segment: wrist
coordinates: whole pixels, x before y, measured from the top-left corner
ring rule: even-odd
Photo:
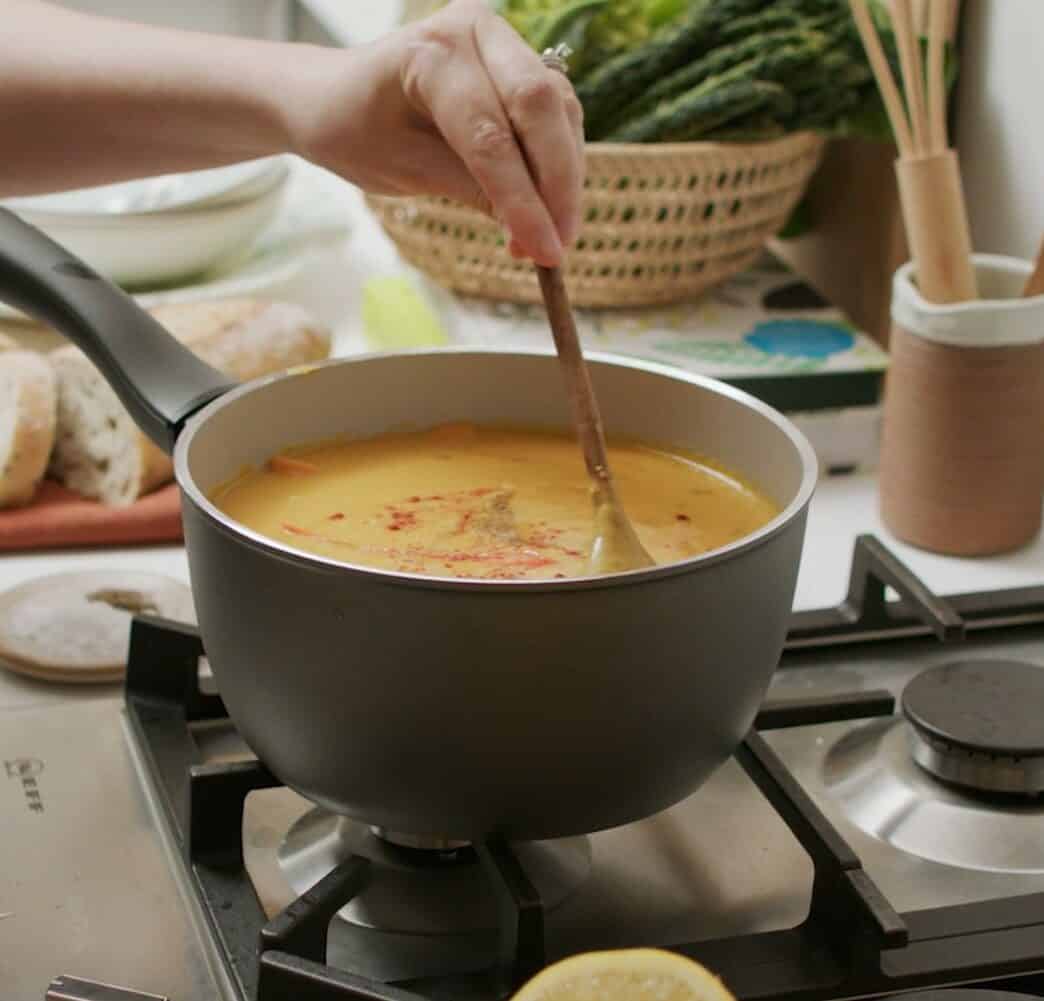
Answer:
[[[224,53],[227,59],[223,74],[226,84],[223,96],[217,99],[212,144],[239,158],[251,158],[280,154],[295,154],[313,160],[312,147],[318,119],[330,102],[330,95],[345,61],[345,52],[339,49],[301,43],[237,40],[236,48],[227,47]],[[209,85],[213,94],[219,89],[212,76]]]
[[[339,145],[349,142],[353,124],[360,120],[370,84],[366,77],[361,51],[295,44],[288,52],[292,65],[286,66],[272,88],[285,141],[285,151],[329,168],[336,152],[329,148],[331,135],[336,134]]]

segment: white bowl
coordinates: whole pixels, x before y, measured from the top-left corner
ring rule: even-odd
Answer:
[[[92,217],[175,211],[217,203],[249,200],[284,182],[290,170],[288,157],[274,156],[210,169],[141,178],[94,187],[7,199],[4,204],[15,212],[30,212],[63,217]]]
[[[164,211],[126,212],[75,212],[51,211],[8,202],[10,209],[117,284],[131,289],[174,284],[207,272],[245,252],[278,211],[289,173],[285,170],[266,187],[255,187],[241,198],[215,200]]]

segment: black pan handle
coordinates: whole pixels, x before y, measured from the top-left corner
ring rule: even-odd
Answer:
[[[140,429],[169,454],[187,418],[235,384],[225,376],[196,357],[130,297],[41,232],[7,210],[0,208],[0,299],[55,328],[82,349],[104,375]]]

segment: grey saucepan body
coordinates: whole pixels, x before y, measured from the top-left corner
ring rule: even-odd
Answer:
[[[722,549],[679,563],[597,579],[541,581],[465,581],[412,576],[325,560],[252,532],[225,516],[208,498],[218,485],[287,445],[452,420],[567,427],[569,411],[553,353],[467,350],[421,351],[342,360],[237,387],[194,359],[130,300],[36,231],[0,210],[0,297],[59,326],[96,361],[143,430],[174,453],[195,604],[208,657],[232,720],[255,752],[280,780],[322,806],[391,831],[471,840],[494,832],[522,840],[586,833],[649,816],[685,797],[730,756],[750,726],[778,661],[791,608],[816,464],[811,447],[790,422],[755,399],[715,381],[638,361],[595,357],[591,372],[609,432],[707,453],[759,486],[782,510],[765,528]]]

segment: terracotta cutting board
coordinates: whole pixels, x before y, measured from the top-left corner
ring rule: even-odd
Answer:
[[[24,508],[0,511],[0,551],[70,548],[90,546],[171,543],[181,541],[180,500],[176,484],[171,484],[143,497],[129,507],[113,508],[82,498],[51,481],[45,480],[34,503]]]

